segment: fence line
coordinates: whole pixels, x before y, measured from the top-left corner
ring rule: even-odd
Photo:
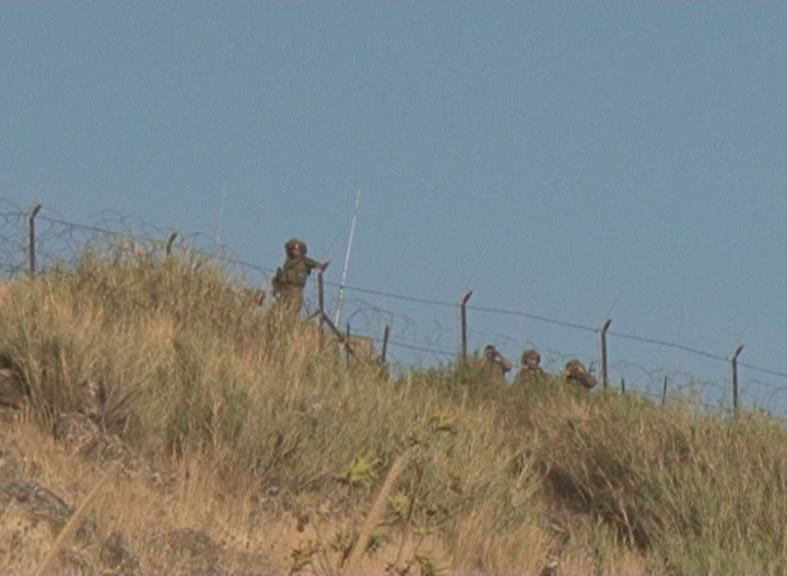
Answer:
[[[0,241],[3,247],[10,247],[13,253],[0,255],[0,263],[8,275],[14,276],[27,267],[31,275],[36,272],[38,255],[44,256],[43,261],[68,261],[57,250],[64,252],[72,251],[72,259],[96,238],[79,238],[79,232],[114,238],[122,238],[166,248],[168,255],[177,237],[179,249],[258,273],[268,280],[274,269],[247,262],[235,255],[227,246],[214,244],[212,252],[196,247],[200,239],[209,240],[207,236],[199,234],[182,237],[140,221],[134,222],[117,214],[118,221],[126,228],[122,232],[108,227],[71,222],[47,209],[40,215],[38,205],[27,211],[14,206],[12,202],[0,198]],[[440,347],[404,342],[400,339],[388,338],[388,344],[402,349],[452,358],[459,353],[461,358],[467,358],[466,311],[533,320],[561,328],[596,334],[601,338],[603,381],[608,383],[606,336],[676,350],[717,362],[730,363],[733,405],[736,410],[739,402],[738,367],[787,380],[787,371],[764,367],[738,360],[742,347],[733,356],[724,356],[699,348],[667,340],[612,330],[608,330],[610,319],[600,328],[520,310],[468,304],[469,292],[463,300],[447,301],[346,284],[343,289],[351,292],[445,309],[455,309],[462,314],[461,344],[458,351]],[[366,303],[374,313],[388,315],[386,334],[394,318],[406,318],[408,330],[417,323],[408,318],[373,304]],[[775,393],[787,391],[787,387],[778,387],[762,382],[757,383]],[[49,227],[35,231],[35,221],[46,223]],[[168,240],[153,234],[140,232],[139,228],[161,235],[167,234]],[[324,281],[325,286],[340,288],[339,283]],[[55,252],[49,250],[50,245],[56,246]],[[18,252],[27,250],[26,257]],[[517,340],[506,337],[511,343]]]
[[[405,349],[448,356],[452,357],[456,356],[456,352],[426,347],[412,346],[405,343],[389,340],[389,344]],[[721,410],[726,413],[732,413],[735,411],[725,406],[699,401],[683,395],[679,396],[691,405],[702,408],[707,411],[714,412]],[[663,401],[663,395],[643,390],[629,390],[628,393],[633,395],[645,397],[654,400]],[[373,335],[356,333],[356,335],[380,344],[383,340]],[[695,382],[692,387],[719,387],[719,385],[711,382],[705,383],[699,383]],[[787,418],[772,416],[775,419],[783,422],[787,422]],[[680,388],[678,391],[683,392]]]

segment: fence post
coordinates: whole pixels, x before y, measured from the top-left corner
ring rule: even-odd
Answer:
[[[172,250],[174,243],[178,236],[178,232],[173,232],[169,237],[166,246],[166,256],[168,257],[172,255]]]
[[[462,297],[460,301],[461,319],[461,356],[463,364],[467,362],[467,313],[466,309],[467,303],[473,293],[472,290],[466,292]]]
[[[608,370],[607,347],[607,332],[613,319],[607,319],[603,325],[600,332],[601,344],[602,382],[605,389],[608,387]]]
[[[625,394],[626,390],[626,387],[625,378],[621,378],[621,393]]]
[[[382,347],[381,358],[381,364],[386,362],[388,344],[390,332],[390,326],[386,324],[384,331]]]
[[[666,402],[667,393],[668,381],[668,376],[666,375],[665,374],[663,382],[662,397],[662,408],[665,406]]]
[[[346,326],[345,354],[346,358],[346,362],[348,363],[350,362],[351,350],[350,337],[351,339],[351,329],[349,321]]]
[[[35,219],[42,207],[42,204],[36,204],[31,209],[28,215],[28,253],[29,273],[30,277],[34,277],[36,273],[36,251],[35,242],[36,238],[35,233]]]
[[[324,285],[323,272],[321,269],[318,274],[318,295],[319,317],[319,323],[321,334],[324,326],[325,313],[324,306]]]
[[[733,399],[734,415],[737,417],[739,413],[739,403],[740,397],[738,379],[738,363],[737,361],[739,356],[743,350],[744,346],[740,344],[731,357],[731,371],[732,377]]]

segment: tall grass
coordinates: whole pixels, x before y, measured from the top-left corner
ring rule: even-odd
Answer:
[[[783,574],[787,569],[787,483],[787,435],[781,425],[755,414],[732,419],[714,415],[700,415],[678,403],[663,411],[642,400],[601,395],[573,414],[549,409],[540,415],[539,427],[546,432],[540,457],[549,470],[548,479],[556,497],[569,502],[576,510],[596,516],[615,529],[620,543],[651,552],[656,571],[685,574]]]
[[[497,386],[485,380],[481,371],[453,365],[408,372],[393,382],[374,363],[346,363],[338,349],[309,322],[288,322],[273,309],[263,313],[250,302],[241,284],[213,262],[200,258],[161,258],[146,254],[130,256],[111,250],[84,254],[74,267],[7,284],[0,313],[0,357],[9,359],[29,394],[33,412],[42,428],[49,429],[59,413],[80,409],[86,383],[98,383],[102,391],[101,424],[140,452],[174,462],[197,461],[210,468],[222,498],[248,499],[250,494],[271,493],[293,496],[315,524],[328,514],[359,527],[391,466],[407,453],[407,463],[390,492],[379,539],[414,543],[407,554],[398,553],[392,569],[428,572],[441,564],[456,572],[536,574],[553,561],[561,564],[563,573],[598,571],[651,573],[784,573],[787,569],[787,436],[781,426],[756,415],[735,420],[695,413],[679,403],[663,411],[638,398],[601,394],[576,394],[557,380],[532,388]],[[440,539],[443,558],[429,559],[419,543],[427,536]]]

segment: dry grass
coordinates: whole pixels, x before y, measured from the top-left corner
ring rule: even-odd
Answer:
[[[175,528],[199,528],[225,550],[222,569],[246,571],[264,561],[280,571],[424,574],[537,574],[555,565],[560,574],[779,573],[786,569],[787,438],[781,427],[755,416],[732,422],[719,417],[701,417],[676,404],[665,412],[633,399],[598,394],[588,397],[563,390],[556,381],[531,389],[492,387],[479,373],[451,366],[410,372],[394,383],[383,377],[377,365],[359,362],[347,366],[335,346],[327,345],[312,324],[283,322],[274,311],[263,314],[250,305],[244,286],[208,261],[110,253],[87,254],[74,269],[12,282],[0,292],[0,354],[10,358],[31,396],[29,417],[2,427],[2,442],[31,457],[17,473],[41,482],[71,503],[81,502],[102,473],[103,464],[69,454],[50,434],[58,413],[79,410],[87,382],[98,383],[103,392],[100,425],[118,436],[167,480],[156,482],[144,474],[119,477],[111,498],[102,498],[92,512],[101,537],[119,530],[140,554],[144,571],[163,572],[188,569],[168,552],[164,536]],[[16,552],[0,569],[31,571],[41,564],[41,554]],[[400,470],[393,466],[404,453],[412,455]],[[382,486],[392,467],[398,474]]]

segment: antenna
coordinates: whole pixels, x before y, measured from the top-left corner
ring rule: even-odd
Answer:
[[[353,213],[349,238],[340,285],[337,298],[337,308],[334,321],[334,325],[338,325],[340,317],[343,299],[343,295],[348,269],[354,236],[361,196],[361,190],[359,189],[357,193],[355,205]]]

